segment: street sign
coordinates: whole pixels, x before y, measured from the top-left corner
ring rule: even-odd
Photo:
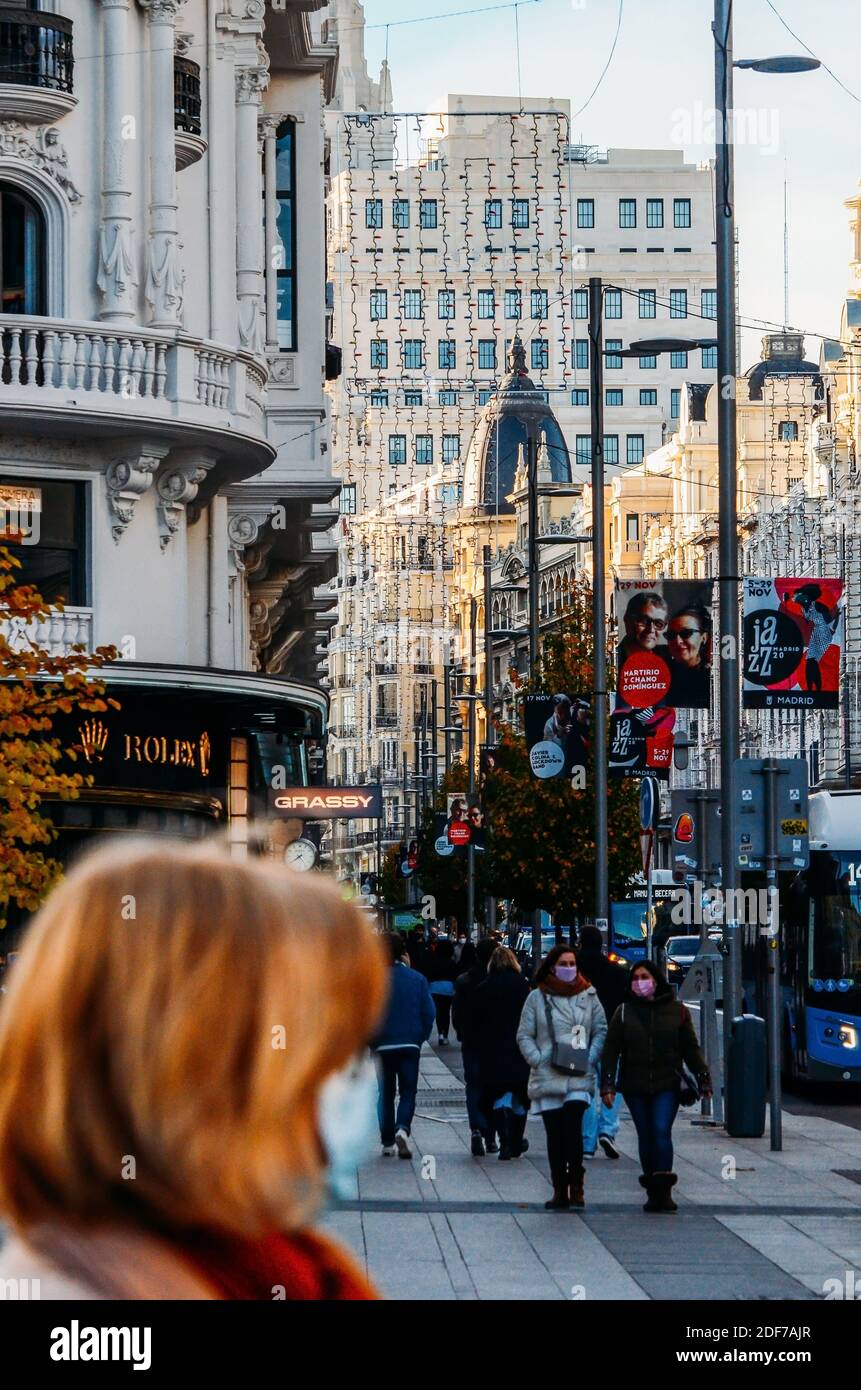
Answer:
[[[693,963],[689,968],[679,994],[680,1001],[689,1002],[698,1002],[707,994],[717,1000],[722,997],[722,973],[723,959],[714,942],[706,938],[702,944]]]
[[[657,781],[653,778],[646,777],[641,781],[640,798],[640,821],[641,829],[644,833],[655,830],[659,816],[659,790]]]
[[[640,839],[643,868],[643,873],[648,873],[651,861],[653,841],[653,831],[641,833]]]
[[[808,769],[806,759],[774,759],[775,775],[775,847],[778,858],[777,869],[806,868],[809,862],[809,824]],[[738,834],[737,863],[742,870],[761,870],[767,868],[766,779],[763,769],[765,760],[740,759],[735,762],[740,801],[737,811]]]
[[[674,869],[683,871],[688,876],[699,875],[703,878],[720,875],[721,857],[720,814],[720,791],[713,789],[688,788],[673,790],[671,794],[671,810],[673,833],[672,844]]]

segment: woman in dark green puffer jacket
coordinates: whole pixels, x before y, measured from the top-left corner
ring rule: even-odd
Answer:
[[[647,959],[632,967],[626,1000],[617,1008],[610,1023],[602,1058],[601,1092],[605,1105],[612,1106],[617,1089],[621,1091],[637,1128],[642,1174],[639,1181],[648,1193],[645,1211],[677,1211],[670,1191],[677,1181],[673,1170],[672,1128],[679,1106],[683,1063],[698,1080],[703,1094],[711,1095],[711,1079],[686,1006],[677,1000],[664,975]]]

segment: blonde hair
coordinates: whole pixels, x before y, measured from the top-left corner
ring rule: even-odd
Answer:
[[[82,862],[53,893],[30,928],[0,1009],[0,1213],[18,1228],[57,1221],[87,1226],[121,1221],[169,1231],[193,1227],[250,1236],[294,1228],[306,1221],[319,1200],[325,1159],[317,1128],[317,1096],[324,1077],[347,1063],[372,1032],[384,1003],[387,974],[383,953],[370,924],[320,875],[299,874],[260,860],[232,861],[219,849],[144,840],[100,850]]]
[[[505,946],[498,945],[489,959],[488,972],[510,969],[522,974],[521,967],[515,953]]]

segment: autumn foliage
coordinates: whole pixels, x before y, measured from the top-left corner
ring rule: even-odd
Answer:
[[[35,626],[63,605],[48,605],[33,586],[18,583],[19,561],[10,549],[0,546],[0,926],[5,925],[12,903],[29,912],[37,908],[61,873],[61,864],[48,853],[57,835],[44,802],[74,800],[93,779],[82,773],[58,771],[60,763],[77,753],[52,732],[54,717],[75,711],[102,712],[117,703],[105,697],[105,686],[87,673],[118,657],[115,648],[101,647],[91,654],[78,644],[62,655],[53,655],[34,639]]]

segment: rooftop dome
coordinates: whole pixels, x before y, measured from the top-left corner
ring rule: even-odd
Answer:
[[[818,365],[804,359],[804,335],[790,330],[785,330],[781,333],[767,334],[762,341],[762,359],[746,372],[749,384],[749,399],[753,401],[762,399],[763,382],[768,378],[775,377],[809,376],[817,379],[816,384],[820,392],[822,384]]]
[[[553,482],[570,483],[572,479],[569,453],[560,426],[543,393],[526,374],[526,354],[519,336],[513,340],[508,359],[508,372],[500,384],[496,393],[483,408],[467,452],[464,473],[463,504],[466,509],[483,511],[488,514],[512,513],[515,507],[506,499],[513,490],[520,446],[525,448],[530,425],[537,445],[545,437]]]

